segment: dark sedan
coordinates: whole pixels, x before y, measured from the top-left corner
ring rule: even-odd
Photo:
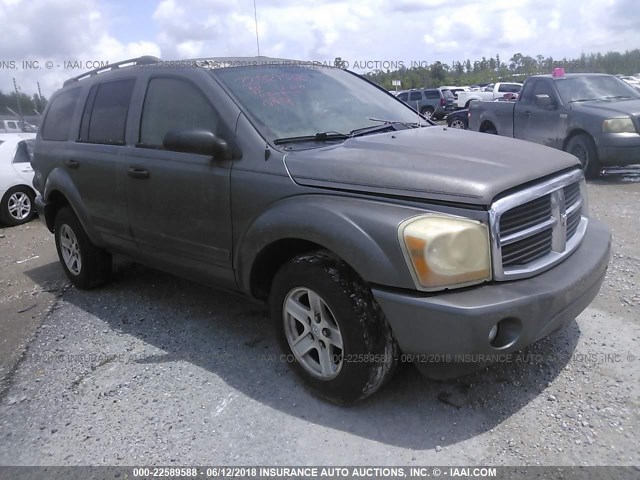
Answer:
[[[447,126],[452,128],[465,129],[469,129],[468,122],[468,117],[469,109],[462,109],[449,114],[446,116]]]

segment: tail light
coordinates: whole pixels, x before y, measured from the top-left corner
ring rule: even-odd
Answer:
[[[441,106],[445,106],[446,104],[446,102],[444,98],[441,98],[440,100],[440,104]]]

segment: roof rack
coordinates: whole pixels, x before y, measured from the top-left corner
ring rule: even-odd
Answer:
[[[84,78],[97,75],[100,72],[111,70],[116,70],[123,66],[131,64],[131,66],[138,66],[155,64],[161,61],[159,58],[152,56],[141,56],[141,57],[125,60],[92,70],[67,80],[63,83],[63,87],[76,82]]]

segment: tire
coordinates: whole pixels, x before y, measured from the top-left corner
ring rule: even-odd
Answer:
[[[60,261],[71,283],[80,289],[91,289],[104,284],[109,280],[111,273],[112,259],[110,254],[92,243],[73,210],[69,207],[65,207],[59,210],[55,218],[54,230],[56,247]]]
[[[339,405],[352,404],[369,396],[379,389],[393,375],[398,357],[398,348],[383,313],[369,289],[351,268],[326,252],[320,251],[313,253],[297,256],[282,267],[275,276],[269,300],[271,315],[280,345],[290,367],[313,393],[326,400]]]
[[[430,119],[431,119],[435,110],[431,107],[425,107],[419,112],[423,115]]]
[[[569,153],[577,157],[580,161],[586,178],[592,179],[598,177],[600,168],[597,149],[592,138],[585,134],[579,134],[572,137],[568,142],[565,150]]]
[[[448,127],[452,128],[461,129],[466,129],[468,128],[466,122],[465,122],[461,119],[453,119]]]
[[[483,133],[495,135],[499,134],[498,133],[495,127],[492,126],[491,128],[487,128],[486,130],[483,130]]]
[[[14,226],[29,222],[35,215],[34,201],[35,197],[33,190],[25,186],[16,186],[7,191],[0,202],[0,218],[5,225]]]

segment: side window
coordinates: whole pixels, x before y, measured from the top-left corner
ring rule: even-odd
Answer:
[[[18,127],[17,123],[13,121],[8,121],[7,124],[7,128],[13,129],[17,129]]]
[[[71,122],[80,91],[81,89],[77,88],[72,90],[62,93],[55,97],[50,106],[42,127],[42,140],[50,140],[63,141],[69,139],[71,131]]]
[[[124,144],[126,121],[129,105],[135,83],[134,79],[128,79],[100,84],[93,87],[89,95],[82,120],[80,140],[92,143],[99,143],[120,145]]]
[[[209,103],[207,99],[199,89],[189,82],[180,79],[166,78],[153,78],[149,83],[143,107],[140,130],[140,145],[162,147],[164,137],[167,132],[174,129],[204,129],[216,133],[218,122],[218,116]]]
[[[428,99],[440,99],[440,91],[436,90],[426,90],[425,93],[425,97]]]
[[[522,104],[530,104],[534,103],[534,94],[533,92],[538,81],[536,80],[528,80],[524,86],[520,96],[519,102]]]
[[[406,102],[408,99],[408,93],[405,92],[400,94],[399,93],[398,97],[400,100]]]
[[[26,140],[18,143],[16,153],[13,160],[13,163],[30,163],[31,159],[33,155],[33,140]]]
[[[422,96],[420,92],[411,92],[410,94],[409,101],[418,101],[422,100]]]
[[[498,87],[498,91],[502,93],[518,93],[521,89],[522,88],[518,85],[512,84],[502,84]]]

